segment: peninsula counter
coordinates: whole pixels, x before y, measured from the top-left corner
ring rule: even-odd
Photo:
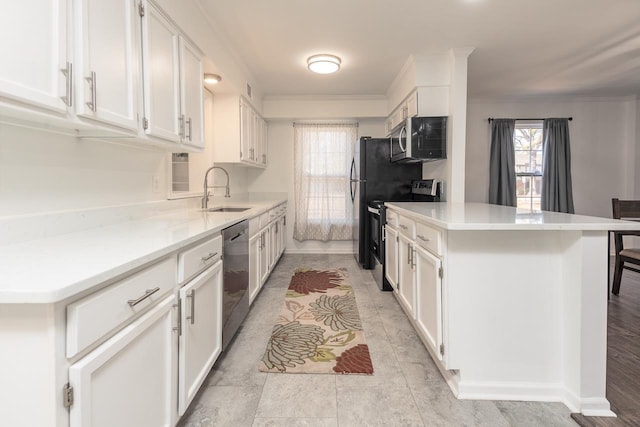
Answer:
[[[610,219],[550,212],[532,213],[509,207],[476,203],[426,203],[399,202],[387,203],[386,246],[387,279],[396,280],[395,293],[455,395],[462,399],[545,401],[561,401],[573,411],[593,416],[614,416],[606,397],[608,231],[637,229],[638,224]]]

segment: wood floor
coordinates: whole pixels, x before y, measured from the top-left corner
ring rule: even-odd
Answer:
[[[618,414],[618,418],[585,417],[579,414],[573,414],[572,418],[583,426],[595,427],[624,426],[640,426],[640,274],[626,270],[623,274],[619,296],[612,295],[609,301],[608,322],[607,391],[607,397],[611,404],[614,411]]]

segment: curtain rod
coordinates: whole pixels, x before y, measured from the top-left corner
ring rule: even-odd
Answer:
[[[543,118],[517,118],[514,120],[546,120]],[[488,122],[491,122],[496,119],[492,118],[488,118]],[[567,119],[570,121],[574,120],[573,119],[573,117],[568,117]]]

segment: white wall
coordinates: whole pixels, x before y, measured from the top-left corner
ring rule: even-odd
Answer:
[[[162,199],[166,198],[167,178],[165,153],[96,141],[81,140],[70,137],[0,124],[0,216],[124,204]],[[158,193],[153,193],[152,178],[156,174],[160,183]]]
[[[637,191],[638,175],[640,159],[636,149],[638,142],[638,123],[637,100],[626,98],[560,100],[556,99],[499,101],[473,100],[468,101],[466,159],[466,202],[488,202],[490,129],[486,118],[520,118],[573,117],[570,127],[573,190],[576,213],[611,218],[611,197],[632,198]]]
[[[248,187],[250,192],[287,192],[289,201],[288,205],[287,252],[330,253],[352,253],[352,241],[335,241],[331,242],[311,241],[300,242],[293,239],[293,219],[295,215],[294,177],[293,158],[293,145],[294,139],[293,120],[270,120],[268,124],[268,167],[264,170],[248,170]],[[359,121],[358,136],[384,136],[384,119],[360,119]]]

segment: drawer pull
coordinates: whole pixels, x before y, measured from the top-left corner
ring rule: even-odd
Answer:
[[[146,290],[144,295],[136,299],[130,300],[127,301],[127,303],[130,307],[134,307],[135,306],[160,290],[160,286],[155,288]]]
[[[409,229],[408,228],[407,226],[403,224],[399,224],[399,227],[405,230]]]
[[[186,298],[190,299],[190,307],[191,315],[186,317],[187,320],[190,320],[190,323],[193,324],[195,323],[195,290],[191,290],[190,294],[186,294]]]
[[[424,242],[428,242],[431,240],[427,238],[425,238],[425,237],[421,235],[417,235],[417,239],[418,238],[424,241]]]
[[[203,262],[209,261],[211,259],[217,255],[218,255],[218,252],[213,252],[215,253],[209,253],[208,255],[201,258]]]

